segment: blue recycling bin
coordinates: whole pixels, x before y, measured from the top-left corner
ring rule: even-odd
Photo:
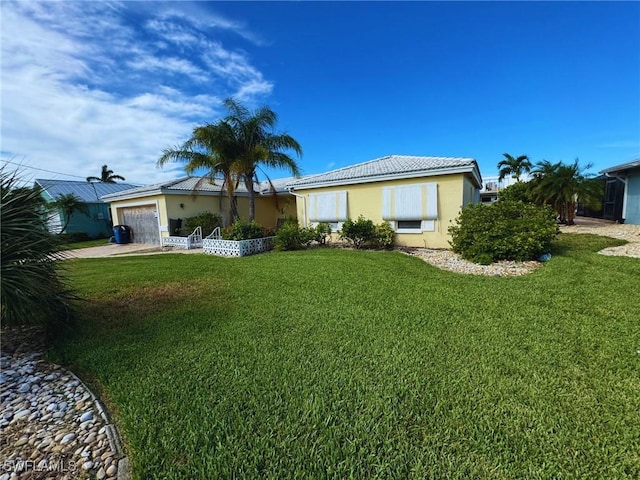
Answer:
[[[131,228],[126,225],[117,225],[113,227],[115,243],[118,244],[125,244],[130,243],[131,239]]]

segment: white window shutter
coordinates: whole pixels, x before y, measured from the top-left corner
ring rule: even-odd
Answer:
[[[393,212],[393,200],[394,188],[390,187],[384,187],[382,191],[382,220],[394,220],[395,218]]]
[[[347,191],[336,192],[320,194],[309,194],[309,219],[313,222],[333,222],[346,220],[347,216]]]
[[[416,220],[424,218],[423,217],[422,185],[414,185],[408,186],[397,187],[395,190],[395,220]]]
[[[438,218],[438,200],[437,183],[429,183],[426,185],[427,189],[426,208],[426,212],[425,220],[434,220]]]

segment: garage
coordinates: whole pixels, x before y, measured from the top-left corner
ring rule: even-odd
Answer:
[[[120,209],[120,214],[121,224],[130,226],[132,235],[132,242],[148,244],[160,245],[160,236],[157,215],[157,211],[155,205],[149,205],[145,206],[125,207]]]

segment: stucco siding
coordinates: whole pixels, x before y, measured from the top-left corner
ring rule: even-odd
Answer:
[[[640,225],[640,172],[631,174],[627,178],[627,183],[626,214],[625,223]]]
[[[347,192],[347,214],[349,218],[355,219],[360,215],[372,220],[376,224],[383,221],[383,189],[391,187],[402,187],[429,184],[437,184],[437,218],[433,223],[433,231],[424,231],[420,233],[398,233],[396,244],[403,246],[438,248],[449,248],[447,230],[451,220],[455,219],[464,203],[473,201],[474,195],[473,183],[467,181],[463,173],[453,175],[435,176],[407,179],[319,188],[297,189],[296,193],[305,198],[297,198],[297,217],[301,223],[311,224],[309,215],[310,211],[309,196],[314,194]],[[470,187],[466,200],[464,190],[467,183]]]

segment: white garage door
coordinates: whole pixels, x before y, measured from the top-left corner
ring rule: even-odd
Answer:
[[[132,242],[139,243],[160,245],[159,229],[156,210],[156,206],[139,206],[137,207],[127,207],[121,209],[122,224],[131,227]]]

